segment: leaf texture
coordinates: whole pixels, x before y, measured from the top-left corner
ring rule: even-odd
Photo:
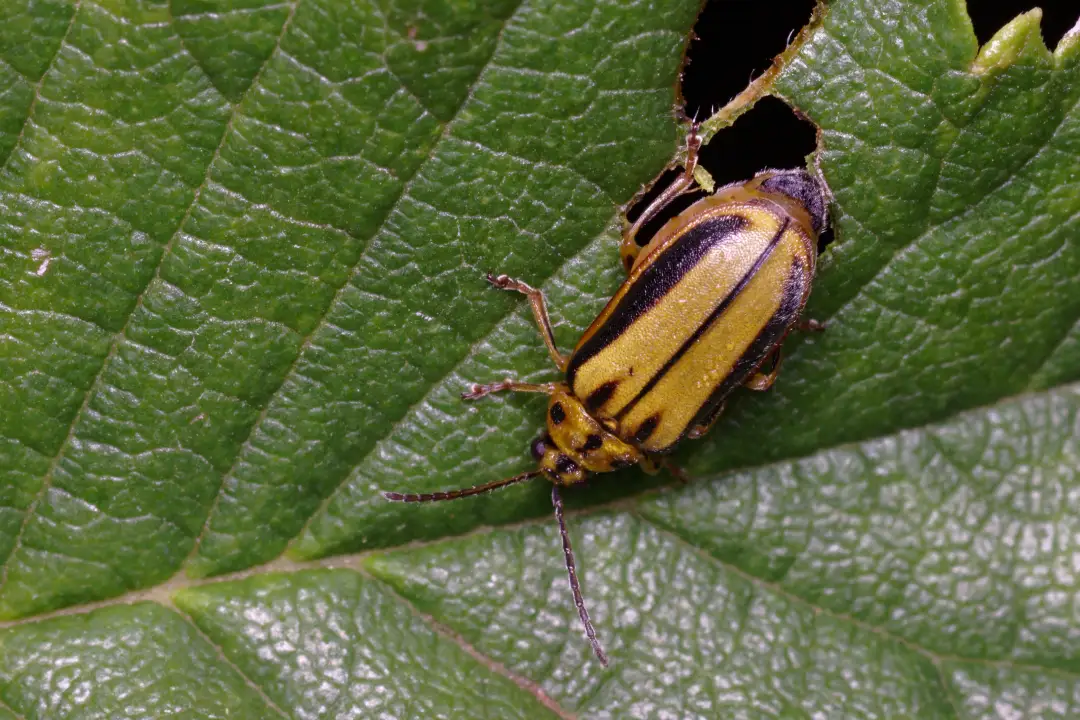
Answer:
[[[503,271],[546,290],[560,346],[569,348],[621,280],[616,254],[622,207],[676,157],[682,131],[673,114],[679,68],[698,2],[442,0],[11,0],[0,16],[0,718],[723,717],[1072,718],[1080,705],[1075,563],[1080,486],[1080,25],[1048,51],[1036,10],[1016,18],[980,49],[959,0],[833,0],[760,83],[821,128],[813,164],[831,188],[836,241],[824,254],[808,313],[830,326],[824,334],[788,340],[782,377],[770,393],[738,394],[709,438],[679,449],[693,482],[682,488],[626,471],[565,494],[585,595],[613,664],[605,670],[592,659],[570,600],[545,482],[453,504],[387,504],[380,490],[431,491],[490,481],[528,468],[526,446],[540,429],[542,397],[500,397],[466,405],[458,395],[472,381],[555,378],[523,301],[488,290],[483,274]],[[741,99],[710,122],[742,112]]]

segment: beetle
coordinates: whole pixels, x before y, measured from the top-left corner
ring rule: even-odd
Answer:
[[[566,380],[536,384],[512,380],[474,385],[461,396],[470,401],[502,390],[548,394],[546,432],[531,443],[530,450],[539,468],[509,478],[458,490],[420,494],[385,492],[386,499],[404,502],[444,501],[473,496],[545,475],[552,483],[552,501],[560,531],[571,592],[589,642],[602,665],[609,663],[589,617],[579,582],[558,488],[583,483],[588,476],[638,464],[652,474],[664,466],[679,478],[682,473],[664,458],[683,437],[700,438],[715,423],[732,391],[741,386],[760,391],[772,386],[779,372],[781,343],[792,328],[823,329],[819,322],[798,322],[810,292],[817,254],[817,238],[827,225],[827,196],[823,185],[806,170],[765,170],[748,181],[725,186],[694,203],[663,225],[643,248],[636,242],[639,230],[680,195],[700,189],[693,179],[701,142],[695,124],[688,137],[684,171],[623,234],[619,253],[629,275],[567,357],[557,349],[543,292],[509,276],[489,274],[487,280],[497,288],[526,294],[548,352]]]

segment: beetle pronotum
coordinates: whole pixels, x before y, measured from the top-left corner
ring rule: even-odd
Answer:
[[[487,275],[493,286],[527,295],[548,352],[566,380],[535,385],[511,380],[473,386],[461,397],[470,400],[506,390],[548,394],[547,432],[530,445],[539,469],[471,488],[422,494],[384,492],[389,500],[408,502],[442,501],[472,496],[544,475],[553,483],[552,500],[560,530],[570,586],[588,639],[602,665],[608,663],[584,604],[558,487],[583,483],[588,475],[640,464],[650,473],[664,466],[679,474],[663,457],[684,437],[699,438],[714,424],[731,392],[740,386],[766,391],[778,377],[782,339],[796,326],[809,294],[817,255],[817,237],[827,224],[827,197],[821,184],[806,170],[762,171],[751,180],[724,186],[668,221],[642,249],[635,240],[641,227],[680,195],[698,189],[693,178],[701,142],[694,128],[688,137],[685,170],[624,233],[619,252],[629,275],[567,357],[556,346],[542,291],[504,275]],[[805,327],[821,328],[811,320]]]

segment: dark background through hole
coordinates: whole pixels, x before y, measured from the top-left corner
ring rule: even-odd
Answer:
[[[707,3],[694,29],[698,39],[691,43],[682,86],[687,115],[703,119],[721,107],[769,67],[774,57],[785,49],[789,39],[810,19],[814,0],[784,0],[767,3],[756,0],[712,0]],[[813,126],[798,119],[782,101],[766,97],[731,127],[720,132],[702,152],[701,161],[720,185],[749,178],[764,167],[785,168],[802,166],[816,144]],[[1080,16],[1080,3],[1075,0],[968,0],[968,9],[979,44],[987,42],[999,28],[1018,15],[1036,6],[1043,8],[1042,35],[1051,51]],[[639,237],[646,239],[666,220],[697,198],[693,196],[682,199],[655,221],[649,223]],[[672,171],[630,213],[631,219],[676,175]],[[831,234],[822,237],[822,247],[830,240]]]

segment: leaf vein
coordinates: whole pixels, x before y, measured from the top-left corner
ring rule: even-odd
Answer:
[[[353,265],[351,270],[318,320],[301,343],[300,348],[278,386],[273,392],[268,394],[266,402],[244,441],[237,452],[232,466],[223,476],[201,531],[196,538],[191,551],[179,571],[197,556],[203,540],[209,532],[213,518],[222,498],[229,479],[235,473],[246,451],[255,447],[253,442],[257,433],[267,420],[274,399],[290,378],[300,375],[299,365],[306,349],[310,347],[316,334],[322,329],[331,326],[329,318],[331,310],[339,303],[375,240],[381,233],[403,200],[407,199],[413,183],[449,135],[453,123],[452,119],[444,124],[440,136],[432,145],[423,161],[418,164],[413,174],[402,186],[397,198],[390,205],[381,223],[372,233]],[[491,54],[464,95],[453,117],[457,117],[461,108],[473,97],[473,93],[502,42],[503,33],[517,10],[506,15],[498,34],[498,39],[492,46]],[[304,524],[304,529],[348,480],[352,472],[345,475]],[[406,416],[414,403],[393,424],[394,428]],[[519,8],[525,0],[519,0]]]
[[[538,683],[514,672],[501,663],[482,653],[461,635],[418,608],[411,601],[399,594],[393,586],[358,568],[352,568],[355,572],[384,588],[411,612],[441,637],[453,643],[482,666],[514,683],[519,688],[535,697],[539,703],[563,720],[576,720],[576,716],[563,708],[541,688]]]
[[[716,557],[703,548],[692,543],[688,539],[653,521],[635,510],[630,510],[631,514],[664,536],[753,585],[759,590],[771,593],[792,603],[808,609],[817,615],[828,617],[843,625],[848,625],[860,630],[871,633],[909,649],[936,664],[947,661],[976,664],[989,667],[1034,671],[1053,674],[1080,683],[1080,672],[1034,662],[1021,662],[1010,660],[996,660],[947,654],[932,650],[887,629],[834,610],[817,605],[777,584],[751,574],[739,567]]]
[[[71,19],[59,44],[56,51],[35,85],[32,99],[27,111],[27,116],[7,155],[0,164],[0,172],[6,169],[8,163],[21,143],[25,134],[26,129],[31,122],[39,100],[45,79],[51,71],[65,44],[81,8],[82,0],[76,0]]]
[[[184,621],[201,640],[213,649],[218,658],[238,675],[266,704],[270,708],[282,718],[290,718],[291,716],[279,707],[254,680],[246,674],[228,657],[223,648],[212,640],[197,624],[192,618],[175,606],[170,604],[168,608]]]
[[[37,493],[27,508],[8,555],[0,566],[0,597],[6,588],[12,559],[16,556],[22,547],[26,530],[35,514],[38,506],[50,490],[56,470],[75,437],[76,428],[80,420],[86,413],[104,378],[105,373],[126,335],[132,319],[142,304],[147,292],[161,276],[161,270],[177,239],[182,235],[182,231],[210,180],[210,174],[232,130],[234,122],[243,103],[242,99],[234,105],[215,151],[207,165],[203,181],[193,194],[192,198],[174,233],[163,249],[154,272],[150,280],[139,294],[123,327],[114,337],[98,371],[85,392],[79,408],[73,415],[66,434],[51,461]],[[292,12],[285,20],[278,38],[278,46],[293,17],[300,0],[295,0]],[[274,53],[272,52],[264,62],[249,88],[256,86],[259,77]]]

